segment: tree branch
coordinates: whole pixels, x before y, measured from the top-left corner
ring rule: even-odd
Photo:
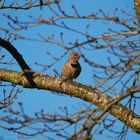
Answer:
[[[58,93],[62,93],[79,98],[85,101],[89,102],[98,106],[104,110],[107,105],[111,103],[114,99],[107,95],[106,95],[98,90],[96,88],[85,85],[79,83],[67,81],[64,80],[59,77],[54,77],[46,75],[41,75],[34,73],[33,76],[34,76],[33,79],[36,85],[37,86],[33,87],[25,76],[20,72],[13,71],[1,69],[0,72],[0,79],[1,81],[12,82],[12,83],[20,85],[27,88],[34,88],[41,89],[58,92]],[[138,115],[136,114],[131,110],[126,108],[126,107],[119,103],[117,103],[111,106],[108,112],[112,115],[117,118],[131,128],[138,133],[140,133],[140,119]]]
[[[7,50],[16,60],[24,73],[23,73],[26,77],[28,80],[30,84],[31,85],[33,86],[31,87],[35,87],[36,86],[34,81],[33,78],[33,72],[30,68],[25,61],[22,56],[17,50],[9,41],[5,41],[4,39],[0,38],[0,46],[1,46]]]
[[[140,0],[134,0],[134,6],[136,13],[136,14],[138,21],[139,26],[140,24]]]
[[[16,60],[23,71],[27,70],[31,70],[29,66],[27,65],[22,56],[17,50],[9,41],[5,41],[4,39],[0,38],[0,46],[1,46],[7,50]]]

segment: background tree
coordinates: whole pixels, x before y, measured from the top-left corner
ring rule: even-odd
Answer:
[[[136,14],[138,21],[139,25],[140,23],[140,5],[139,7],[140,3],[140,0],[136,0],[134,1],[134,5],[136,13]]]
[[[20,2],[15,0],[10,2],[3,0],[0,3],[1,12],[0,15],[1,19],[0,30],[0,44],[1,48],[0,65],[1,66],[0,73],[1,86],[0,103],[0,131],[0,139],[16,138],[45,139],[84,139],[82,140],[106,138],[119,139],[131,138],[130,134],[134,137],[138,139],[140,131],[139,102],[139,70],[140,48],[139,10],[139,0],[122,2],[121,0],[111,1],[94,1],[90,0],[86,1],[44,0],[28,0]],[[77,80],[79,82],[73,82],[61,79],[60,75],[61,69],[67,58],[67,56],[71,51],[75,51],[81,54],[81,60],[82,72],[80,76]],[[134,9],[136,10],[136,16]]]

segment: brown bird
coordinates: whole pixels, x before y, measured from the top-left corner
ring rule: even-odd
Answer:
[[[61,75],[63,79],[72,80],[72,81],[78,77],[81,71],[81,67],[78,61],[80,57],[80,55],[78,53],[74,52],[70,53],[70,54],[68,58],[68,60],[64,65],[62,69],[62,74]]]

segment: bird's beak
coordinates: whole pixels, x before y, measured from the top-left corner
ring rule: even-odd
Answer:
[[[78,59],[83,55],[78,55],[77,57]]]
[[[73,58],[75,61],[79,60],[79,59],[81,56],[82,55],[77,55]]]

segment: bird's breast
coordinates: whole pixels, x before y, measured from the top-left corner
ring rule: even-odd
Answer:
[[[70,65],[74,68],[76,68],[80,65],[77,63],[76,64],[72,64]]]

